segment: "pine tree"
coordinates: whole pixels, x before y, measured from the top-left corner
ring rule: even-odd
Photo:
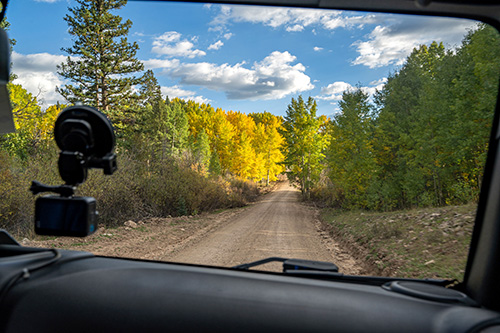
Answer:
[[[152,70],[147,70],[142,78],[142,82],[140,90],[140,97],[144,104],[149,104],[153,105],[159,101],[162,98],[161,93],[161,88]]]
[[[166,133],[165,131],[166,139],[169,144],[169,150],[171,155],[179,154],[186,146],[188,137],[189,127],[187,115],[183,108],[181,103],[176,99],[170,102],[167,96],[166,100],[167,112],[167,117],[162,120],[166,122]]]
[[[196,137],[196,141],[192,145],[192,151],[194,156],[195,162],[198,168],[198,171],[201,172],[208,171],[210,166],[211,154],[209,138],[205,130],[200,131]]]
[[[124,127],[126,123],[131,121],[126,109],[137,97],[132,90],[132,86],[140,83],[140,78],[137,78],[132,74],[143,70],[143,64],[136,59],[136,53],[139,47],[136,43],[129,43],[126,37],[132,25],[130,19],[123,22],[121,17],[111,12],[121,8],[126,4],[127,0],[76,0],[79,6],[68,9],[70,13],[63,18],[68,24],[70,33],[73,37],[73,46],[61,49],[68,54],[66,61],[58,66],[58,74],[74,83],[57,88],[58,92],[67,100],[72,103],[79,101],[97,108],[107,114],[118,128]]]

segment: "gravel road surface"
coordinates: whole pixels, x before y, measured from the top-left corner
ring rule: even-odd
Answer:
[[[260,201],[232,218],[227,224],[208,234],[203,238],[165,256],[164,259],[170,261],[220,266],[232,266],[269,257],[280,257],[306,259],[333,262],[340,266],[342,272],[349,274],[359,274],[359,267],[346,251],[341,251],[336,244],[326,233],[321,231],[317,210],[313,207],[305,205],[299,202],[301,192],[285,183],[279,185],[275,191],[267,195]],[[281,264],[267,264],[257,269],[281,270]]]

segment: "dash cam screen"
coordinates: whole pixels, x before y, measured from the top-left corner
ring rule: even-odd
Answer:
[[[89,234],[95,231],[95,199],[85,197],[71,198],[65,198],[48,196],[39,198],[36,203],[35,220],[35,226],[37,234],[69,234],[77,236],[85,234]]]

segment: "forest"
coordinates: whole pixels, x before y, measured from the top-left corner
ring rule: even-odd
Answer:
[[[112,177],[106,177],[99,172],[92,172],[89,181],[81,186],[79,194],[97,197],[102,224],[115,225],[127,219],[161,216],[194,215],[204,211],[244,205],[257,197],[260,188],[265,188],[282,173],[300,189],[304,200],[313,200],[323,205],[346,209],[389,210],[468,203],[478,199],[497,94],[500,69],[500,38],[493,28],[480,24],[468,33],[457,48],[447,49],[438,41],[414,49],[399,70],[389,74],[384,88],[371,97],[361,86],[344,92],[339,103],[340,110],[331,119],[321,114],[313,97],[292,96],[283,118],[261,110],[248,114],[232,110],[225,110],[206,104],[164,96],[153,71],[145,69],[136,56],[139,46],[126,40],[132,23],[111,12],[126,5],[125,0],[91,1],[79,0],[65,17],[74,45],[64,50],[68,58],[58,66],[58,74],[69,82],[57,89],[67,102],[42,109],[35,96],[18,84],[8,83],[17,133],[0,135],[0,226],[20,235],[30,232],[34,199],[28,191],[29,183],[34,179],[51,184],[61,183],[57,170],[58,151],[52,137],[52,127],[60,111],[77,101],[95,107],[110,117],[117,134],[118,172]],[[8,21],[1,23],[8,30]]]
[[[478,25],[475,30],[469,32],[464,38],[461,46],[455,50],[446,50],[441,43],[434,42],[430,45],[422,45],[411,53],[400,70],[390,75],[383,89],[375,94],[371,103],[369,96],[360,89],[344,92],[339,104],[341,112],[332,119],[329,130],[331,142],[325,153],[328,167],[326,187],[333,188],[334,195],[327,200],[345,208],[357,207],[376,210],[388,210],[427,206],[439,206],[477,201],[479,193],[498,90],[498,75],[500,71],[500,46],[498,34],[494,29],[485,25]]]

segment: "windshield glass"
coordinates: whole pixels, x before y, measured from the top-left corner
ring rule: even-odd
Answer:
[[[273,256],[334,262],[344,274],[457,279],[463,276],[481,182],[498,87],[500,48],[498,32],[485,24],[462,19],[342,11],[186,3],[106,1],[33,1],[29,3],[11,2],[4,24],[12,41],[12,78],[9,88],[17,132],[0,136],[0,224],[26,246],[84,250],[96,254],[229,267]],[[100,229],[87,238],[40,236],[34,234],[34,196],[27,190],[32,180],[52,185],[64,184],[57,171],[59,150],[53,141],[52,128],[60,111],[78,102],[95,107],[108,116],[116,131],[117,172],[111,176],[91,169],[88,180],[78,188],[78,195],[96,198]]]

